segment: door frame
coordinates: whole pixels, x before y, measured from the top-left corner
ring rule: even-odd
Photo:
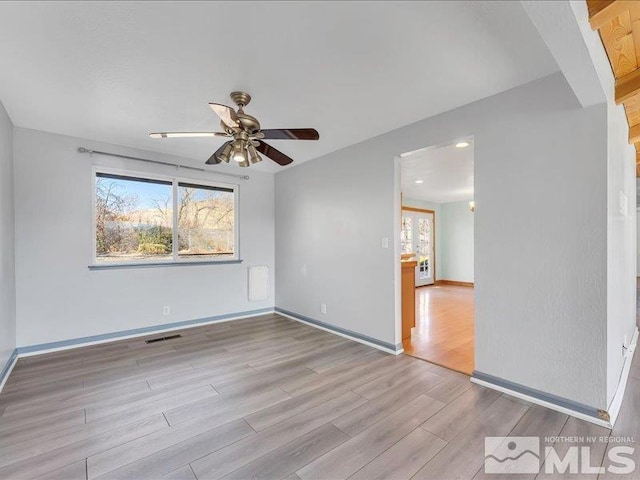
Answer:
[[[436,221],[436,213],[434,210],[412,207],[401,206],[401,222],[402,220],[402,211],[409,211],[421,213],[428,213],[433,215],[433,272],[434,286],[437,281],[437,264],[436,257],[437,259],[436,251],[437,245],[436,234],[437,230]]]

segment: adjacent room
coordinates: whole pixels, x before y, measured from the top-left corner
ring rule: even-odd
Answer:
[[[401,246],[403,275],[406,268],[414,271],[413,279],[408,273],[409,285],[403,284],[403,347],[405,353],[469,375],[474,371],[474,297],[473,282],[474,260],[474,211],[473,138],[455,140],[448,144],[420,149],[400,155],[401,173],[402,207]],[[413,310],[406,302],[415,305]],[[405,322],[405,307],[408,317]]]
[[[637,348],[637,180],[640,169],[640,15],[640,1],[431,1],[5,1],[0,7],[0,480],[283,480],[475,480],[487,478],[539,478],[640,476],[640,361]]]

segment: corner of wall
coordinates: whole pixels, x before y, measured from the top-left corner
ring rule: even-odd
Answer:
[[[15,220],[14,197],[14,163],[13,146],[14,126],[2,103],[0,101],[0,277],[3,288],[0,292],[0,385],[2,384],[9,372],[15,360],[16,336],[17,327],[16,322],[15,267]]]

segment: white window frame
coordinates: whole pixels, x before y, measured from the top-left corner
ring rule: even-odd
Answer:
[[[240,263],[239,222],[239,185],[206,180],[199,178],[180,175],[166,175],[133,170],[97,166],[93,166],[91,171],[92,193],[91,235],[92,241],[92,251],[90,263],[90,268],[144,267],[157,266],[219,264]],[[99,173],[171,182],[172,188],[173,210],[172,241],[172,259],[155,259],[130,261],[98,261],[97,252],[96,229],[97,225],[96,212],[97,201],[96,194],[96,177]],[[234,256],[220,259],[180,258],[178,252],[178,186],[180,182],[207,187],[215,187],[233,190],[234,200]]]

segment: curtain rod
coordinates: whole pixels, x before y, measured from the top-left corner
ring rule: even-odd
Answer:
[[[80,153],[97,154],[133,160],[175,167],[185,169],[193,170],[202,172],[234,177],[245,180],[249,180],[251,178],[247,175],[236,174],[230,173],[213,171],[202,168],[194,167],[166,162],[119,154],[88,149],[84,147],[79,147],[78,150]]]

